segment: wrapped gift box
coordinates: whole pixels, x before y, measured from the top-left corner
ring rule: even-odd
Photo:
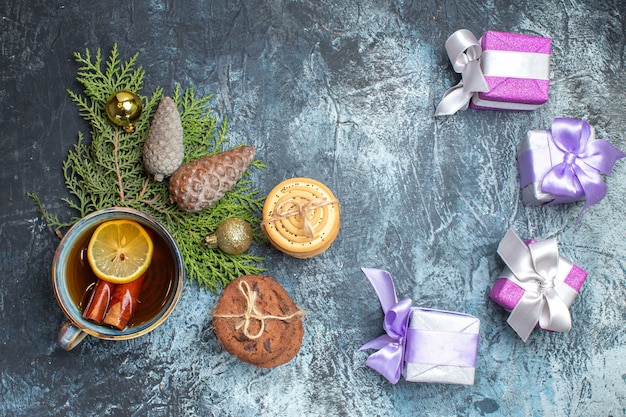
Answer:
[[[584,199],[588,200],[585,208],[600,201],[607,193],[606,187],[600,174],[609,175],[616,161],[626,155],[613,147],[608,141],[596,138],[594,129],[586,121],[564,118],[557,118],[553,122],[550,130],[530,130],[517,148],[517,159],[520,177],[520,186],[523,205],[536,206],[549,203],[554,204],[569,203]]]
[[[478,92],[473,95],[470,107],[478,109],[533,110],[541,106],[548,100],[549,90],[551,43],[550,38],[493,31],[487,31],[479,41],[483,50],[480,59],[480,65],[489,90],[485,92]]]
[[[527,111],[538,108],[548,100],[549,87],[551,40],[543,37],[492,31],[487,31],[479,41],[469,30],[461,29],[455,32],[446,40],[445,48],[454,70],[462,75],[462,80],[456,85],[446,91],[435,112],[436,116],[450,115],[467,108],[486,109],[520,110]]]
[[[499,245],[498,252],[507,265],[500,274],[489,294],[489,298],[511,313],[508,322],[525,342],[535,327],[553,331],[568,331],[572,325],[569,310],[587,277],[587,272],[559,254],[555,238],[542,241],[530,240],[524,243],[515,232],[510,229]],[[542,269],[538,272],[535,265],[542,265]]]
[[[401,373],[408,382],[420,382],[473,385],[474,380],[479,339],[480,320],[475,317],[461,313],[413,307],[410,299],[405,299],[398,302],[396,295],[392,277],[387,271],[363,268],[363,271],[375,289],[385,314],[384,328],[386,333],[362,346],[360,350],[369,349],[378,349],[367,360],[367,365],[379,372],[393,384],[398,383]]]
[[[523,204],[527,206],[538,206],[555,201],[556,196],[543,191],[542,186],[542,179],[547,174],[550,169],[564,160],[565,152],[557,148],[553,141],[549,130],[532,130],[527,132],[526,136],[519,144],[517,150],[517,158],[520,180],[521,195]],[[572,195],[559,198],[559,203],[565,203],[577,201],[585,197],[584,196],[581,188],[577,188]]]
[[[437,383],[473,385],[474,381],[479,335],[480,322],[478,318],[466,314],[421,308],[412,308],[409,318],[403,372],[403,376],[407,381]]]

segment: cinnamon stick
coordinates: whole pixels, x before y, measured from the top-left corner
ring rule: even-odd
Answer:
[[[116,285],[112,294],[108,309],[103,321],[104,323],[115,327],[120,330],[125,329],[136,310],[138,299],[145,276],[145,274],[137,279],[125,284],[120,284]]]
[[[83,312],[82,317],[88,320],[90,320],[96,323],[101,324],[107,311],[109,304],[115,285],[115,284],[99,279],[98,280],[93,289],[88,303]]]

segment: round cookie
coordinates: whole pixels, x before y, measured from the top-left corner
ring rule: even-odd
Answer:
[[[296,177],[284,181],[277,185],[268,195],[264,204],[262,227],[270,243],[285,254],[302,259],[310,258],[326,251],[337,237],[340,227],[340,207],[338,201],[328,187],[316,180],[309,178]]]
[[[237,278],[225,287],[213,311],[213,327],[218,340],[225,350],[243,361],[259,367],[268,368],[283,364],[294,358],[300,348],[304,332],[302,324],[303,311],[295,305],[285,290],[269,276],[249,275]]]

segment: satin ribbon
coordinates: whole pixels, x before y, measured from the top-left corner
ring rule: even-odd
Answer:
[[[485,50],[481,57],[481,68],[485,77],[511,78],[549,81],[550,71],[550,55],[545,53],[522,52],[513,50]]]
[[[469,349],[470,346],[477,346],[479,337],[478,333],[468,333],[437,331],[413,329],[409,328],[407,335],[406,345],[411,347],[411,349],[406,349],[405,358],[405,362],[410,362],[437,366],[443,364],[448,366],[467,367],[475,368],[476,364],[476,348]]]
[[[552,238],[531,243],[526,245],[513,230],[509,229],[500,243],[497,251],[517,280],[525,286],[526,290],[519,302],[511,312],[507,321],[525,343],[538,322],[542,329],[559,332],[570,331],[572,323],[567,301],[576,297],[577,292],[562,281],[556,279],[559,266],[559,255],[556,239]],[[528,287],[532,283],[536,284],[534,290]]]
[[[392,384],[396,384],[399,380],[403,370],[405,361],[415,363],[439,366],[475,367],[478,342],[478,334],[469,334],[461,332],[419,329],[409,328],[409,320],[412,312],[411,299],[397,300],[393,279],[387,271],[375,269],[361,268],[376,291],[384,313],[383,327],[386,333],[361,346],[359,350],[376,349],[375,353],[371,354],[366,361],[367,365],[381,374]],[[455,313],[423,309],[417,309],[421,311],[433,311],[434,313],[459,314]]]
[[[366,361],[367,365],[381,374],[394,385],[399,381],[402,370],[404,359],[405,340],[407,335],[408,321],[411,310],[412,301],[408,298],[398,302],[392,277],[387,271],[365,268],[361,269],[376,291],[384,313],[383,327],[386,333],[363,345],[359,350],[376,349],[375,353],[371,354]]]
[[[470,99],[475,92],[488,92],[489,88],[480,66],[479,60],[482,54],[482,48],[474,35],[469,31],[465,29],[460,29],[452,34],[445,43],[445,48],[453,67],[454,71],[462,75],[461,81],[455,86],[447,90],[437,108],[434,116],[451,115],[460,110],[467,110]]]
[[[562,162],[555,165],[542,179],[542,190],[556,196],[564,196],[571,197],[582,194],[586,200],[580,214],[589,207],[601,201],[607,195],[607,188],[600,174],[610,175],[612,168],[618,159],[626,157],[625,154],[613,147],[612,143],[602,139],[595,139],[593,131],[587,121],[565,118],[555,118],[552,124],[551,131],[552,140],[556,147],[565,154]]]

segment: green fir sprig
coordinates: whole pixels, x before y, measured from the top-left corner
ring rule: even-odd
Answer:
[[[66,188],[71,196],[61,199],[77,214],[65,222],[46,210],[37,195],[30,194],[48,225],[61,237],[63,230],[91,212],[113,206],[130,207],[150,214],[163,224],[173,236],[181,251],[187,275],[190,281],[215,292],[239,276],[259,273],[266,270],[259,265],[264,259],[249,253],[230,255],[219,250],[208,248],[204,239],[226,218],[237,217],[248,221],[252,226],[256,243],[263,241],[258,218],[264,199],[253,185],[248,172],[228,193],[212,206],[198,213],[183,212],[169,201],[168,181],[154,182],[143,168],[142,151],[152,116],[163,95],[163,89],[158,86],[150,97],[140,95],[146,71],[136,65],[138,53],[124,63],[120,60],[118,48],[115,44],[107,61],[103,63],[100,48],[93,57],[89,51],[73,54],[79,65],[76,78],[84,87],[82,94],[68,90],[69,95],[78,108],[79,115],[89,123],[91,142],[87,143],[83,134],[79,131],[78,139],[62,165]],[[182,89],[178,84],[172,96],[179,109],[184,134],[185,162],[224,151],[228,142],[228,126],[226,117],[220,122],[208,105],[213,95],[197,96],[192,88]],[[134,91],[141,98],[143,107],[142,115],[134,123],[135,133],[128,133],[108,121],[105,105],[111,95],[120,90]],[[262,169],[265,165],[258,159],[251,163],[251,168]]]

